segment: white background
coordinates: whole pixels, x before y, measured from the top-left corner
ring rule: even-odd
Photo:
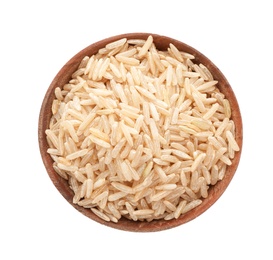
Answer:
[[[272,242],[273,225],[272,202],[272,149],[273,145],[272,134],[272,66],[273,52],[272,29],[273,21],[271,1],[198,1],[147,1],[80,1],[13,1],[0,2],[0,75],[1,169],[0,196],[1,200],[0,219],[0,259],[92,259],[96,257],[104,259],[235,259],[273,259]],[[122,231],[107,227],[92,221],[81,214],[65,201],[50,180],[40,157],[37,134],[39,110],[47,88],[58,71],[73,55],[90,44],[107,37],[127,32],[151,32],[175,38],[188,44],[202,52],[216,64],[228,79],[237,97],[242,113],[244,128],[244,143],[241,161],[235,176],[223,196],[206,212],[193,221],[179,227],[155,233],[136,233]]]

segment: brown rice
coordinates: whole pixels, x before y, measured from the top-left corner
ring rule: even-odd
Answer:
[[[227,166],[231,165],[234,153],[240,149],[234,137],[235,127],[231,117],[230,103],[217,87],[218,83],[204,65],[193,63],[194,55],[180,51],[171,43],[166,51],[158,51],[153,41],[153,37],[149,36],[146,40],[124,38],[108,44],[94,55],[84,58],[68,83],[55,89],[55,99],[52,105],[52,116],[49,127],[45,132],[49,146],[48,152],[54,161],[53,167],[60,176],[68,181],[70,187],[74,192],[73,202],[90,210],[103,220],[117,222],[122,217],[137,221],[160,219],[168,220],[179,217],[202,203],[202,199],[208,197],[208,188],[224,178]]]

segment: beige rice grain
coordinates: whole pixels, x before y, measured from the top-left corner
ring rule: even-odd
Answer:
[[[120,199],[126,196],[127,195],[129,194],[127,192],[123,192],[121,191],[119,192],[114,193],[110,195],[109,194],[108,200],[111,201],[115,201]]]
[[[178,219],[182,213],[182,210],[183,212],[185,205],[186,207],[187,202],[184,200],[182,200],[176,208],[174,212],[174,218]]]
[[[111,185],[118,190],[124,192],[128,194],[132,194],[133,193],[133,189],[130,187],[118,182],[112,182]]]
[[[142,217],[142,218],[146,216],[147,215],[152,215],[154,212],[154,210],[150,209],[138,209],[140,210],[135,210],[133,214],[136,216]]]
[[[239,151],[240,149],[232,133],[230,132],[232,131],[226,131],[226,136],[229,143],[234,151]]]
[[[66,159],[69,160],[73,160],[79,157],[83,157],[88,151],[88,149],[84,149],[80,150],[66,156]]]
[[[140,50],[138,54],[138,55],[141,59],[145,54],[146,56],[146,54],[148,50],[151,46],[153,42],[153,37],[150,35],[147,39],[146,41]]]
[[[93,189],[96,190],[100,187],[104,185],[106,181],[105,178],[100,178],[102,179],[99,179],[94,182]],[[94,194],[95,193],[91,194],[94,195]]]
[[[105,221],[109,222],[110,220],[110,219],[107,215],[95,208],[91,208],[91,211],[100,218],[104,220]]]
[[[104,148],[108,148],[107,149],[111,147],[111,145],[107,142],[99,138],[98,138],[95,136],[91,134],[92,135],[89,135],[90,140],[94,143]]]
[[[217,103],[213,104],[209,110],[203,115],[203,119],[207,120],[212,117],[219,107],[219,105],[220,104]]]
[[[125,202],[125,205],[128,212],[130,216],[130,218],[131,218],[135,221],[137,221],[138,218],[137,217],[134,213],[134,210],[132,206],[129,202]]]
[[[98,203],[100,201],[106,197],[107,197],[109,192],[107,191],[105,191],[95,197],[92,202],[94,204]]]
[[[160,191],[156,193],[156,194],[151,197],[151,201],[159,201],[161,200],[171,193],[171,190],[162,190],[164,191]]]
[[[106,45],[105,47],[107,50],[111,50],[121,46],[125,44],[127,40],[126,38],[122,38],[122,39],[112,42]]]
[[[189,211],[195,208],[202,203],[202,200],[198,199],[193,201],[191,202],[190,202],[183,207],[185,208],[183,208],[181,213],[184,214]]]

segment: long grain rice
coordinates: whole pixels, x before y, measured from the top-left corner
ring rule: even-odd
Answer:
[[[91,57],[85,56],[68,83],[55,89],[55,99],[52,104],[52,116],[49,127],[45,132],[49,146],[48,151],[53,161],[53,167],[58,174],[67,181],[74,193],[73,202],[91,211],[104,221],[118,222],[122,216],[134,221],[160,219],[168,220],[179,217],[201,204],[204,198],[207,198],[210,187],[225,178],[226,170],[232,163],[235,153],[240,150],[235,137],[236,130],[232,117],[232,111],[229,101],[218,89],[218,83],[207,68],[202,64],[194,64],[194,55],[178,50],[172,42],[166,51],[158,51],[153,41],[153,37],[149,35],[148,40],[123,38],[108,44]]]

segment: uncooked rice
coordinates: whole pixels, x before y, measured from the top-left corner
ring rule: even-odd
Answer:
[[[147,40],[124,38],[108,44],[91,57],[85,56],[68,83],[55,89],[55,99],[52,105],[52,116],[49,127],[45,132],[49,146],[48,152],[53,160],[53,167],[60,176],[68,181],[70,187],[74,192],[73,202],[90,210],[103,220],[117,222],[122,217],[136,221],[151,221],[155,219],[176,219],[201,204],[203,199],[207,197],[210,186],[225,178],[225,173],[239,147],[235,139],[235,127],[231,117],[231,108],[229,102],[217,87],[218,83],[203,64],[194,64],[194,55],[180,51],[171,43],[166,51],[157,50],[152,36],[148,36]]]

